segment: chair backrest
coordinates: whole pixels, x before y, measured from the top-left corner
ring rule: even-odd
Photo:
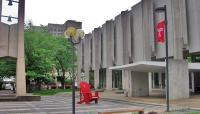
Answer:
[[[81,93],[91,93],[90,88],[90,86],[87,82],[83,81],[81,82],[80,83],[80,89]]]

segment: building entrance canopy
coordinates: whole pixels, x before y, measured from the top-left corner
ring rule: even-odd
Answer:
[[[119,66],[115,66],[108,68],[111,70],[127,70],[131,71],[144,72],[165,72],[166,63],[165,62],[149,61],[140,61],[142,62],[138,62],[124,65]],[[200,63],[188,63],[188,67],[189,71],[200,71]]]

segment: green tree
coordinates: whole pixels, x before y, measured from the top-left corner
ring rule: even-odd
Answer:
[[[0,59],[0,89],[3,89],[1,88],[3,83],[3,78],[9,78],[13,76],[14,78],[16,74],[16,60],[8,58],[9,59]]]
[[[10,59],[0,59],[0,77],[2,78],[6,78],[4,77],[10,78],[11,76],[15,76],[16,74],[16,60]]]
[[[71,45],[67,42],[66,38],[53,36],[47,32],[45,31],[37,31],[33,29],[31,28],[33,27],[25,27],[28,28],[25,32],[25,45],[26,65],[26,70],[28,79],[37,80],[38,83],[41,84],[41,82],[44,82],[49,79],[48,77],[51,73],[54,67],[55,67],[58,73],[57,73],[61,79],[61,82],[63,89],[65,80],[66,72],[71,72],[72,64],[72,56]]]

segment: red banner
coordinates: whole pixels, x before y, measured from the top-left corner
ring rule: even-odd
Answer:
[[[165,21],[163,20],[159,22],[156,26],[156,41],[159,43],[164,43],[165,39]]]

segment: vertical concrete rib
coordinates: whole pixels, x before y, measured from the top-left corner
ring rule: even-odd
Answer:
[[[25,66],[24,49],[24,19],[25,15],[24,17],[25,11],[25,0],[19,0],[18,17],[18,51],[17,60],[16,81],[16,91],[17,89],[16,94],[18,96],[22,96],[26,95],[26,82],[25,75],[26,77],[25,70]]]

